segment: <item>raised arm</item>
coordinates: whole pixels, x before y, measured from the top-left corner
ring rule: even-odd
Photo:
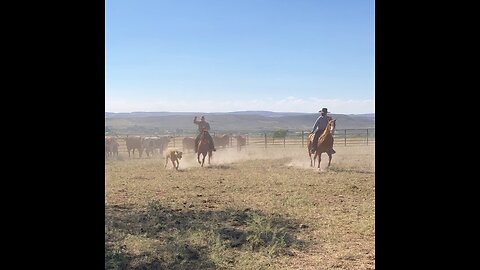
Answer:
[[[195,116],[193,122],[195,124],[197,124],[201,122],[197,120],[197,116]]]

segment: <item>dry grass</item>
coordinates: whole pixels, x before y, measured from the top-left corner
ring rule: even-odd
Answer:
[[[375,269],[374,228],[375,203],[374,192],[374,146],[335,147],[331,168],[327,169],[328,158],[326,154],[322,155],[321,171],[311,168],[306,148],[294,147],[248,148],[239,153],[234,149],[222,149],[214,152],[212,164],[201,169],[193,153],[185,153],[177,172],[170,166],[164,169],[164,159],[158,155],[152,158],[130,159],[123,154],[119,160],[106,160],[106,187],[105,256],[107,269],[222,269]]]

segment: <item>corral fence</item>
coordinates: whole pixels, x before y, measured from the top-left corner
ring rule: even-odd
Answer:
[[[243,133],[235,132],[211,132],[211,136],[221,136],[225,134],[230,135],[230,142],[226,147],[237,147],[237,143],[235,136],[239,135],[246,138],[246,147],[266,148],[279,147],[306,147],[308,139],[309,131],[302,130],[304,131],[288,131],[285,137],[279,138],[274,138],[274,132],[247,132]],[[371,145],[375,145],[375,128],[370,128],[368,129],[336,129],[334,135],[334,146],[350,146]],[[173,133],[157,134],[105,134],[109,136],[113,135],[118,137],[117,141],[119,142],[119,152],[127,153],[127,149],[125,143],[124,138],[128,136],[140,136],[144,137],[157,136],[170,136],[170,141],[167,147],[171,147],[183,150],[182,139],[188,137],[194,138],[198,135],[195,133],[183,133],[180,134]],[[223,149],[222,147],[216,147],[217,151]]]

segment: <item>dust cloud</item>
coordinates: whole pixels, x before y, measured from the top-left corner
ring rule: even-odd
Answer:
[[[204,167],[213,166],[219,166],[252,160],[273,159],[279,159],[282,165],[309,170],[317,170],[318,158],[314,166],[310,166],[311,161],[306,147],[296,146],[278,146],[263,148],[265,147],[251,146],[243,147],[239,152],[236,147],[218,148],[216,152],[212,152],[212,155],[209,166],[208,161],[208,156],[205,157]],[[351,171],[371,173],[375,172],[375,145],[363,146],[345,146],[339,145],[334,147],[337,153],[333,155],[329,170],[344,171]],[[162,155],[156,154],[154,156],[138,158],[129,158],[126,152],[120,154],[118,158],[114,159],[107,158],[105,163],[112,162],[160,162],[161,166],[165,165],[166,150]],[[192,151],[184,152],[179,167],[180,171],[198,168],[201,166],[197,161],[197,155]],[[328,163],[328,155],[322,152],[320,167],[320,171],[326,171]],[[169,159],[166,170],[172,170],[174,169]],[[182,151],[182,148],[173,148]],[[202,160],[202,156],[200,156],[200,161]],[[313,154],[311,157],[313,162]]]
[[[212,157],[208,166],[208,154],[205,158],[204,167],[211,166],[217,166],[250,160],[273,159],[285,159],[283,165],[310,170],[317,170],[318,159],[316,160],[314,168],[310,166],[310,158],[306,148],[298,147],[273,147],[269,148],[253,147],[242,148],[240,152],[235,147],[231,148],[217,148],[217,152],[212,152]],[[336,153],[332,156],[331,167],[343,170],[352,170],[366,172],[374,172],[374,146],[362,146],[344,147],[335,147]],[[191,168],[196,168],[201,166],[197,160],[197,154],[190,152],[184,152],[183,157],[180,161],[179,169],[184,170]],[[324,152],[321,157],[320,171],[326,170],[328,163],[328,155]],[[170,161],[166,169],[172,169],[172,165]],[[200,161],[202,161],[202,155],[200,155]],[[313,162],[313,154],[311,157]]]

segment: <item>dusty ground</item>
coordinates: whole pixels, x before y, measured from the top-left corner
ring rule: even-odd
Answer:
[[[106,269],[375,269],[374,229],[375,207],[374,146],[335,147],[337,153],[333,155],[332,164],[327,170],[328,155],[322,154],[321,171],[310,167],[310,161],[306,149],[297,146],[268,148],[248,148],[238,152],[234,149],[221,149],[213,153],[211,164],[201,168],[193,153],[186,153],[180,162],[179,171],[174,170],[170,162],[165,170],[163,157],[129,159],[128,155],[122,154],[118,160],[106,160],[105,233],[105,251]]]

